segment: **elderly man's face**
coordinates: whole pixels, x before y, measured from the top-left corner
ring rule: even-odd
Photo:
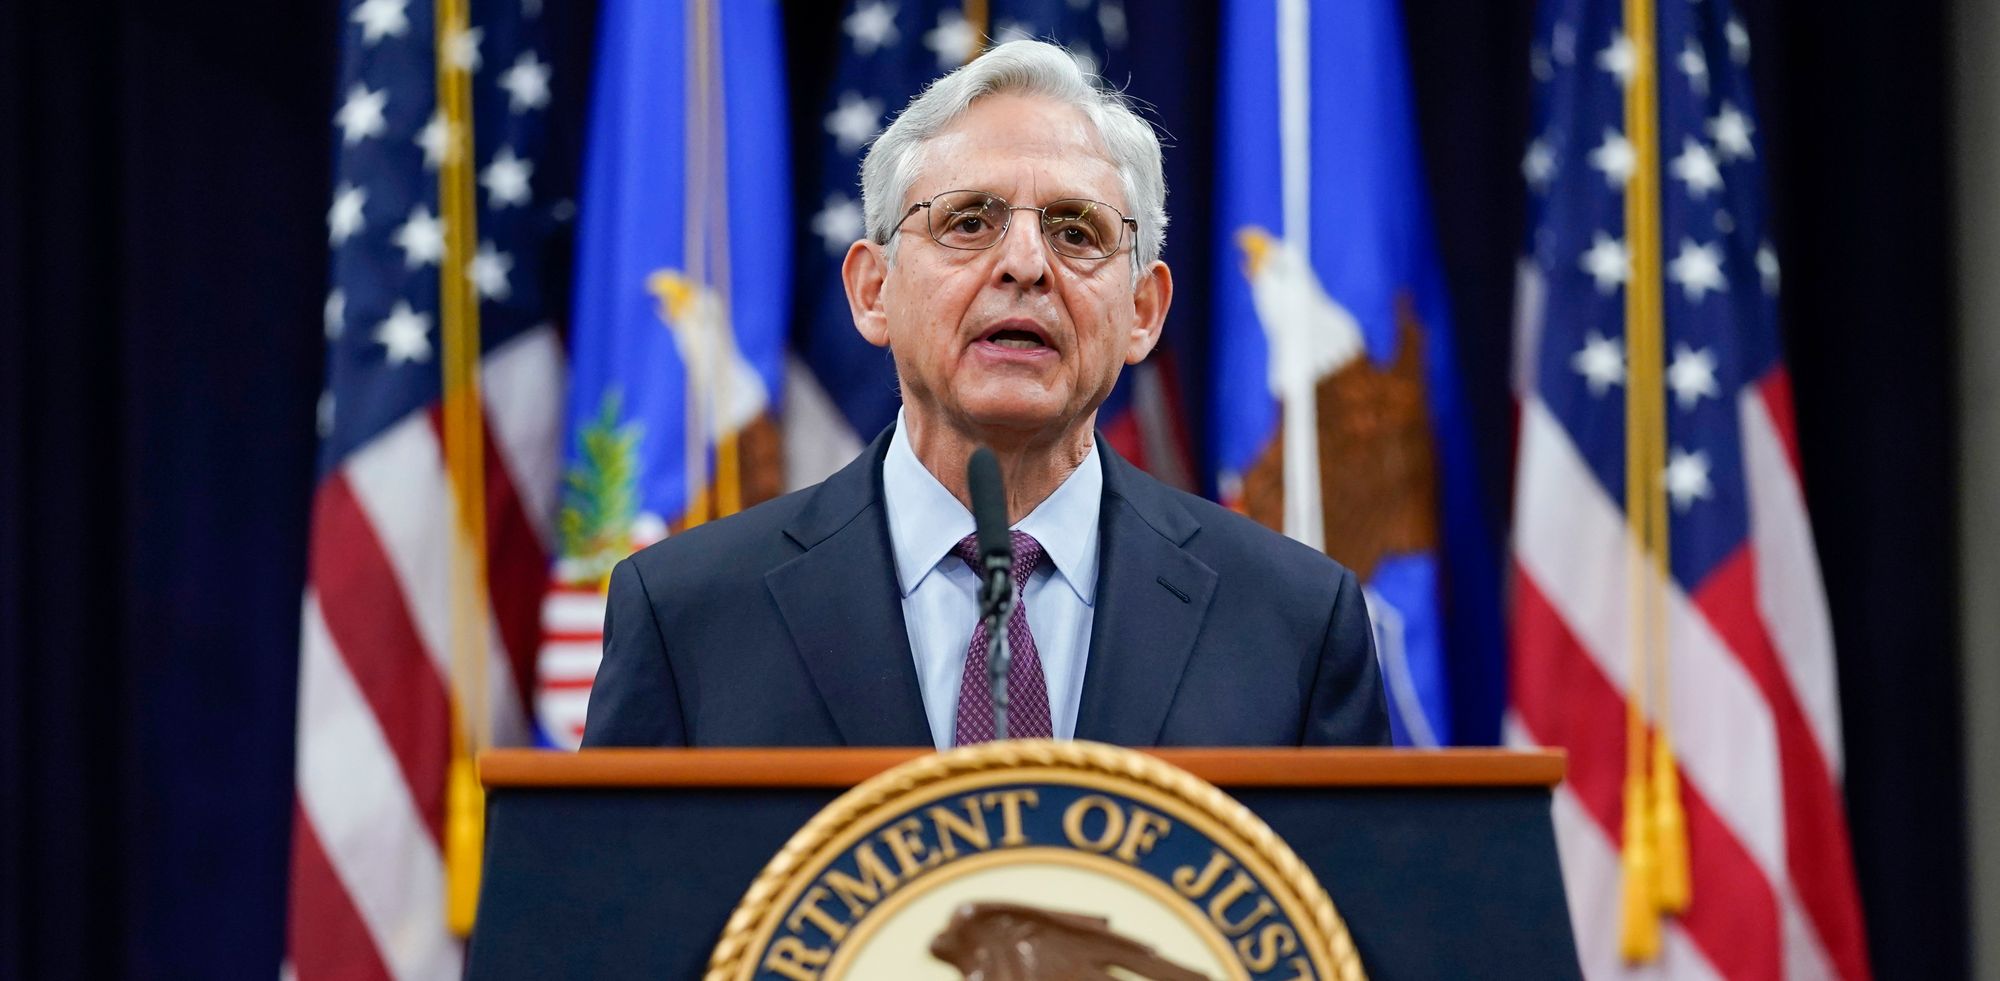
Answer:
[[[909,410],[991,442],[1036,442],[1079,430],[1108,395],[1122,366],[1142,360],[1155,344],[1170,297],[1171,281],[1162,262],[1135,275],[1129,226],[1123,251],[1104,259],[1078,259],[1058,253],[1044,240],[1038,213],[1018,210],[1000,243],[979,252],[949,248],[931,239],[926,208],[902,222],[893,263],[871,242],[852,247],[845,272],[858,327],[869,341],[892,349]],[[1109,204],[1128,215],[1134,212],[1098,134],[1080,111],[1044,99],[1004,94],[983,98],[924,148],[921,170],[899,210],[954,189],[987,192],[1018,206],[1043,206],[1060,199],[1085,198]]]

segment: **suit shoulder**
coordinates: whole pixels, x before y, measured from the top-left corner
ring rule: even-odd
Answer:
[[[1350,572],[1346,567],[1318,550],[1306,546],[1240,513],[1196,495],[1175,489],[1170,492],[1202,526],[1186,546],[1212,563],[1218,560],[1231,564],[1244,563],[1275,568],[1300,581],[1336,583]]]
[[[811,496],[811,487],[761,503],[731,516],[707,522],[672,535],[640,550],[627,559],[650,584],[668,576],[677,581],[706,576],[727,577],[731,574],[753,573],[760,575],[772,565],[799,552],[785,535],[785,529]]]

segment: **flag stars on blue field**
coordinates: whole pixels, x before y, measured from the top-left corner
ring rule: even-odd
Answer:
[[[1751,137],[1754,133],[1754,126],[1750,119],[1726,99],[1721,105],[1716,116],[1706,122],[1705,128],[1716,145],[1717,151],[1724,161],[1753,159],[1755,155]]]
[[[364,44],[373,46],[386,37],[402,37],[408,32],[409,26],[407,11],[408,0],[364,0],[355,7],[350,17],[350,21],[362,27]]]
[[[383,346],[385,362],[392,366],[429,361],[432,355],[432,347],[429,337],[432,319],[428,314],[414,311],[406,300],[398,300],[391,312],[376,328],[372,339]]]
[[[452,126],[441,111],[434,111],[427,123],[418,133],[413,141],[422,150],[424,169],[434,171],[442,165],[455,142],[452,137]]]
[[[510,112],[517,114],[546,106],[550,98],[551,69],[549,65],[538,60],[534,51],[530,50],[521,53],[512,66],[502,73],[497,82],[498,86],[509,95]]]
[[[1608,296],[1628,280],[1631,272],[1629,252],[1622,240],[1614,238],[1602,231],[1594,231],[1593,244],[1581,257],[1581,267],[1592,276],[1600,293]]]
[[[967,62],[978,49],[979,39],[977,30],[957,11],[947,10],[941,14],[936,27],[925,34],[924,45],[935,54],[941,70],[955,69]]]
[[[347,97],[336,113],[335,123],[342,131],[344,145],[352,147],[369,138],[381,135],[386,129],[385,112],[388,94],[387,89],[369,90],[365,84],[357,83],[350,87]]]
[[[1630,39],[1623,33],[1613,34],[1610,44],[1598,53],[1596,60],[1598,67],[1613,75],[1621,88],[1627,87],[1637,69],[1637,53]]]
[[[344,182],[336,190],[334,198],[327,215],[330,244],[337,247],[343,245],[349,238],[363,229],[366,223],[364,208],[367,198],[367,190]]]
[[[1565,67],[1575,62],[1577,34],[1573,26],[1566,22],[1562,22],[1555,25],[1551,33],[1549,48],[1550,57],[1556,65]]]
[[[1108,1],[1099,4],[1098,13],[1098,23],[1106,44],[1112,50],[1122,49],[1128,41],[1128,24],[1122,4]]]
[[[1677,445],[1671,450],[1669,460],[1664,472],[1665,489],[1677,511],[1686,513],[1696,501],[1712,497],[1711,466],[1705,450],[1687,451]]]
[[[1689,196],[1696,200],[1704,200],[1707,195],[1723,186],[1723,178],[1713,154],[1699,141],[1691,137],[1684,137],[1682,153],[1670,163],[1670,173],[1685,184]]]
[[[881,130],[881,119],[884,107],[881,100],[863,97],[856,93],[842,93],[837,107],[824,118],[825,131],[834,136],[841,153],[854,153],[867,144]]]
[[[873,54],[881,48],[895,45],[900,39],[900,33],[895,22],[897,6],[886,2],[874,2],[858,6],[843,22],[843,29],[851,40],[855,50],[864,56]]]
[[[851,243],[862,237],[865,231],[865,219],[859,204],[849,196],[837,192],[827,195],[823,207],[812,220],[812,231],[823,239],[828,255],[837,256],[843,255]]]
[[[1765,370],[1778,262],[1764,237],[1765,209],[1757,194],[1758,133],[1742,68],[1749,55],[1747,35],[1716,0],[1660,5],[1657,79],[1660,84],[1657,141],[1659,285],[1665,289],[1659,371],[1668,403],[1668,457],[1656,478],[1677,516],[1671,559],[1676,577],[1698,582],[1743,534],[1740,450],[1732,404],[1742,385]],[[1633,246],[1623,222],[1626,193],[1640,177],[1637,140],[1624,124],[1624,93],[1645,67],[1632,39],[1614,23],[1547,22],[1532,53],[1545,60],[1554,77],[1537,76],[1538,110],[1521,164],[1533,217],[1528,242],[1546,292],[1541,342],[1554,357],[1536,383],[1578,440],[1597,477],[1616,499],[1625,492],[1624,452],[1615,421],[1632,376],[1623,330],[1622,294],[1634,281]],[[1760,304],[1730,303],[1751,287],[1754,269]],[[1737,331],[1756,343],[1723,343]]]
[[[1727,21],[1725,27],[1725,37],[1730,50],[1730,58],[1739,66],[1747,65],[1750,57],[1750,38],[1747,30],[1739,19],[1732,15]]]
[[[481,173],[479,181],[486,190],[489,209],[497,210],[528,204],[531,197],[530,181],[535,167],[531,161],[517,157],[511,146],[502,146]]]
[[[1625,383],[1626,367],[1622,344],[1617,338],[1607,338],[1594,329],[1587,333],[1584,346],[1573,355],[1570,362],[1573,369],[1583,376],[1591,395],[1601,397],[1613,386],[1621,386]]]
[[[1555,67],[1547,51],[1537,46],[1530,49],[1529,65],[1532,76],[1539,82],[1546,82],[1552,80],[1555,75]]]
[[[1683,49],[1678,59],[1678,67],[1687,77],[1694,91],[1705,98],[1709,90],[1709,74],[1705,54],[1697,41],[1690,37],[1685,40]]]
[[[1711,348],[1695,349],[1684,343],[1676,343],[1673,363],[1667,368],[1667,386],[1673,391],[1679,408],[1684,411],[1692,411],[1704,396],[1712,398],[1720,397],[1716,374],[1717,360]]]
[[[1545,193],[1553,178],[1557,164],[1555,154],[1546,139],[1539,138],[1531,142],[1525,154],[1521,165],[1524,178],[1536,193]]]
[[[499,250],[491,240],[484,240],[469,264],[467,274],[481,299],[506,300],[511,294],[510,274],[514,265],[514,259],[506,252]]]
[[[1681,286],[1685,297],[1691,303],[1698,303],[1710,292],[1719,292],[1727,290],[1727,280],[1722,269],[1722,252],[1719,243],[1701,244],[1683,237],[1678,254],[1669,264],[1667,275],[1669,280]]]
[[[446,44],[446,57],[453,66],[468,72],[477,72],[482,64],[480,45],[483,38],[483,29],[475,27],[469,27],[453,34]]]
[[[1626,187],[1636,167],[1637,160],[1635,150],[1629,141],[1617,130],[1606,128],[1601,143],[1586,156],[1590,166],[1602,172],[1609,187],[1621,191]]]
[[[444,235],[442,222],[430,212],[427,204],[419,203],[412,208],[405,222],[393,233],[392,242],[403,251],[405,269],[416,269],[435,264],[443,257]]]
[[[1755,263],[1760,275],[1761,284],[1766,294],[1775,297],[1780,291],[1780,265],[1775,251],[1768,242],[1762,242],[1755,255]]]
[[[437,397],[440,317],[436,273],[447,262],[463,272],[481,308],[482,346],[494,346],[531,326],[514,306],[524,296],[540,296],[533,286],[538,264],[521,251],[547,224],[518,218],[548,204],[539,200],[538,150],[554,83],[552,70],[511,8],[485,11],[500,18],[439,33],[432,25],[432,4],[407,0],[341,0],[346,55],[329,119],[336,171],[326,217],[332,280],[322,314],[329,354],[328,397],[318,420],[323,427],[322,466],[329,465],[379,432],[378,427]],[[489,240],[461,255],[446,255],[446,223],[439,210],[437,178],[445,164],[469,163],[478,227]],[[455,122],[435,96],[438,68],[462,69],[473,77],[466,119]]]

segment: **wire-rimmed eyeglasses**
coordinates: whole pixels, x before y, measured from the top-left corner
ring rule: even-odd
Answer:
[[[971,190],[953,190],[914,204],[903,216],[904,221],[919,210],[927,210],[928,233],[935,242],[949,248],[971,251],[989,249],[1001,241],[1009,227],[1013,211],[1038,211],[1043,236],[1057,253],[1078,259],[1104,259],[1116,254],[1125,246],[1125,229],[1129,225],[1136,240],[1137,222],[1106,203],[1080,198],[1060,199],[1039,207],[1013,205],[995,194]]]

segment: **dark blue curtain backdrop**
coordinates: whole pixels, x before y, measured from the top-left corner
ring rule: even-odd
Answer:
[[[271,978],[281,953],[290,808],[296,636],[322,352],[319,331],[339,3],[0,0],[0,978]],[[1839,644],[1852,826],[1873,956],[1882,976],[1961,977],[1967,968],[1953,588],[1951,342],[1943,1],[1747,0],[1786,278],[1784,305],[1808,484]],[[1513,268],[1520,236],[1530,1],[1405,0],[1423,140],[1472,402],[1487,431],[1481,461],[1497,527],[1505,516],[1511,411],[1506,389]],[[1129,2],[1133,41],[1171,57],[1132,60],[1130,82],[1175,138],[1168,154],[1180,299],[1171,329],[1201,348],[1215,15],[1206,2]],[[815,134],[841,4],[794,2],[786,13],[800,136]],[[548,4],[566,20],[555,60],[559,78],[582,79],[592,4]],[[581,91],[560,112],[574,142]]]

